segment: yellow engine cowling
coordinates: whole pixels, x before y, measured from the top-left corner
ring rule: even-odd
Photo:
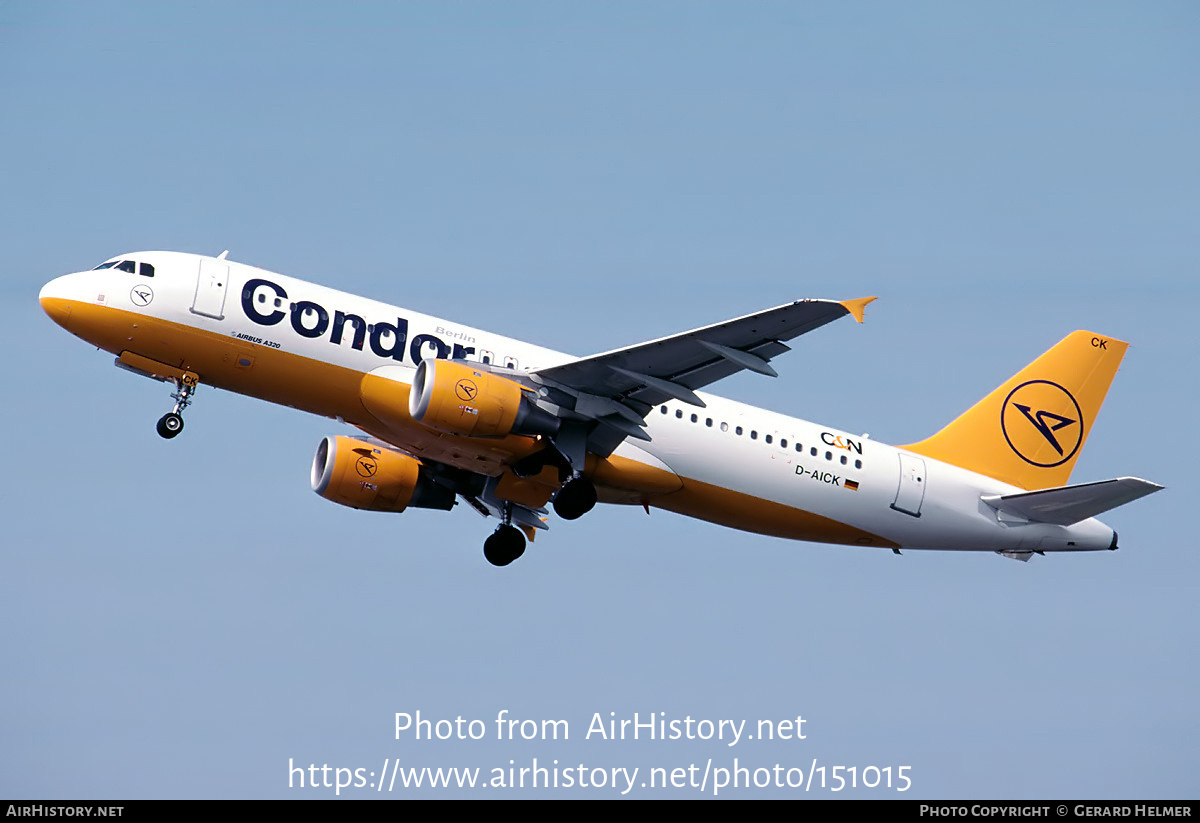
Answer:
[[[414,457],[352,438],[341,436],[331,436],[323,439],[319,445],[313,462],[311,480],[313,490],[326,499],[353,508],[374,511],[401,512],[410,505],[431,508],[451,508],[455,495],[422,479],[420,462]]]
[[[552,415],[536,407],[526,396],[526,391],[517,383],[471,364],[454,361],[427,359],[419,363],[409,396],[410,415],[417,421],[436,430],[456,435],[482,437],[511,435],[555,434],[559,421]]]

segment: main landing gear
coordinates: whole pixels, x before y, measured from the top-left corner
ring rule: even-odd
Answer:
[[[583,463],[574,464],[554,446],[549,446],[524,458],[513,465],[512,470],[515,475],[522,478],[535,476],[548,466],[553,466],[558,470],[559,480],[563,484],[553,499],[553,507],[558,516],[567,520],[577,519],[591,510],[597,502],[597,492],[593,483],[575,469]]]
[[[579,428],[573,430],[564,428],[553,442],[518,461],[510,468],[517,478],[535,477],[551,466],[557,470],[558,482],[562,484],[553,498],[552,504],[556,514],[565,520],[578,519],[595,507],[598,500],[597,490],[593,482],[582,474],[586,456],[586,432]],[[503,522],[484,543],[485,558],[495,566],[506,566],[522,556],[525,550],[525,534],[512,524],[513,504],[505,503],[503,509]]]
[[[567,520],[577,519],[588,512],[596,505],[598,497],[596,489],[593,483],[582,475],[577,475],[563,485],[553,499],[553,508],[558,516]]]
[[[494,566],[507,566],[522,556],[526,547],[526,539],[521,530],[511,524],[511,506],[506,506],[505,515],[505,520],[485,542],[484,547],[485,558]]]
[[[171,396],[176,402],[173,411],[166,414],[157,421],[156,429],[159,435],[166,439],[172,439],[182,432],[184,425],[182,413],[192,401],[192,397],[198,384],[198,379],[195,374],[188,372],[183,375],[181,379],[175,380],[176,390]]]
[[[507,566],[522,556],[526,547],[526,538],[522,531],[511,523],[512,504],[505,504],[504,521],[484,543],[484,556],[494,566]],[[559,517],[570,520],[577,519],[592,509],[597,504],[597,492],[593,482],[579,474],[565,483],[554,497],[553,506]]]

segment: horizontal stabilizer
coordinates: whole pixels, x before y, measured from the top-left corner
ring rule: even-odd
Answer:
[[[982,497],[983,501],[1000,512],[1021,517],[1032,521],[1068,526],[1163,489],[1160,485],[1138,478],[1124,477],[1109,480],[1007,495],[987,495]]]

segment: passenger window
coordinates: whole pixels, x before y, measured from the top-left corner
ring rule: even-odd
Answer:
[[[827,451],[825,454],[825,459],[831,461],[832,459],[832,453]]]
[[[771,444],[773,441],[772,435],[768,434],[766,434],[764,439],[767,444]]]
[[[661,413],[665,415],[669,412],[668,411],[666,406],[662,406],[661,408],[660,406],[661,412]]]
[[[677,410],[676,411],[676,415],[677,419],[682,419],[683,417],[683,413],[681,409]]]
[[[856,459],[855,464],[855,468],[857,469],[861,469],[862,467],[862,461]]]
[[[757,439],[757,431],[752,429],[750,435],[751,439]]]
[[[847,457],[845,455],[841,456],[840,461],[842,465],[846,465],[848,461]]]
[[[720,427],[721,431],[727,433],[729,429],[727,422],[721,422]]]
[[[698,422],[698,415],[697,415],[693,413],[690,417],[691,421],[691,422],[695,423]]]
[[[787,447],[787,440],[785,439],[781,439],[780,444],[781,448],[786,449]]]
[[[810,455],[814,457],[817,456],[818,452],[817,448],[813,446],[810,450]]]
[[[713,422],[712,418],[707,418],[706,421],[706,425],[707,427],[711,427],[713,426]]]
[[[741,426],[737,426],[735,430],[736,435],[740,436],[743,432],[743,428]]]

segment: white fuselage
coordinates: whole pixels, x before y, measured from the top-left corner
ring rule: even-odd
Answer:
[[[383,431],[364,409],[357,390],[363,375],[381,369],[408,382],[421,359],[438,357],[483,362],[528,372],[570,362],[574,357],[495,334],[238,263],[176,252],[144,252],[113,259],[137,263],[132,272],[113,267],[66,275],[49,282],[39,295],[48,314],[71,332],[118,355],[126,352],[200,374],[201,382],[349,422],[421,458],[493,474],[502,470],[506,458],[492,442],[422,431],[420,424]],[[684,488],[642,502],[739,528],[783,536],[895,548],[1015,551],[1110,549],[1115,533],[1094,518],[1065,527],[998,515],[981,497],[1022,491],[995,479],[855,435],[700,392],[704,408],[673,401],[654,407],[646,419],[649,442],[625,440],[614,455],[678,475]]]

